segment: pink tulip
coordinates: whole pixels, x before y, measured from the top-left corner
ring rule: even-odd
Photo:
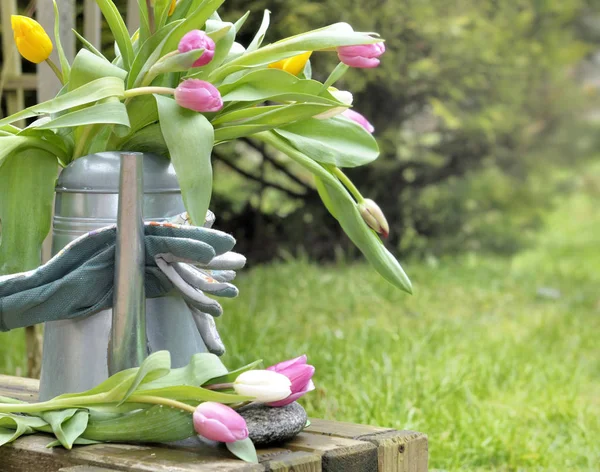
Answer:
[[[312,380],[315,370],[314,366],[307,364],[307,355],[302,356],[286,361],[277,364],[267,368],[267,370],[274,371],[284,375],[290,379],[291,383],[291,395],[284,399],[276,402],[268,403],[269,406],[276,407],[281,407],[289,404],[295,401],[307,393],[315,389],[314,384]]]
[[[179,53],[185,53],[193,50],[204,49],[204,52],[201,57],[194,62],[192,67],[198,67],[203,66],[211,62],[215,53],[215,41],[207,35],[203,30],[192,30],[183,36],[179,44],[178,49]]]
[[[348,118],[357,123],[367,130],[371,135],[375,130],[373,126],[364,116],[357,112],[351,109],[348,109],[341,114]]]
[[[249,432],[244,418],[231,408],[225,405],[214,402],[204,402],[199,405],[193,415],[194,428],[197,433],[207,439],[221,442],[230,443],[248,438]]]
[[[380,63],[379,57],[385,52],[385,46],[383,42],[353,46],[343,46],[337,48],[338,56],[341,62],[351,67],[360,68],[372,68],[377,67]]]
[[[189,79],[182,82],[176,89],[174,94],[176,102],[181,106],[199,112],[215,112],[223,109],[223,102],[218,89],[208,82],[197,79]]]

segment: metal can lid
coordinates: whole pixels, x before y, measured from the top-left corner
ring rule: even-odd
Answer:
[[[70,164],[62,171],[57,181],[56,192],[77,193],[118,193],[120,173],[120,152],[102,152],[81,157]],[[144,193],[148,194],[161,193],[179,193],[180,189],[175,171],[169,159],[159,155],[144,152]]]

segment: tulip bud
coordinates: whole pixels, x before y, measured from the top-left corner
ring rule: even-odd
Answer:
[[[291,395],[291,382],[286,376],[270,370],[252,370],[240,374],[233,384],[234,389],[238,394],[243,396],[254,397],[256,401],[265,403],[283,400]]]
[[[174,13],[176,6],[176,1],[178,0],[172,0],[171,3],[170,8],[168,14],[168,16],[170,16]]]
[[[296,76],[300,74],[304,69],[308,61],[312,54],[312,52],[311,51],[295,56],[270,64],[268,67],[283,70],[291,74]]]
[[[204,402],[199,405],[193,415],[193,422],[195,431],[201,436],[210,440],[228,443],[246,439],[249,434],[246,422],[243,417],[230,407],[216,402]]]
[[[283,400],[268,403],[269,406],[276,407],[281,407],[289,404],[295,401],[310,391],[316,389],[312,380],[315,370],[314,366],[307,364],[307,356],[303,355],[294,359],[282,362],[267,368],[267,370],[277,372],[288,377],[291,382],[291,395]]]
[[[189,79],[182,82],[176,89],[174,95],[176,102],[181,106],[199,112],[215,112],[221,110],[223,106],[223,102],[218,89],[208,82],[197,79]]]
[[[380,63],[379,57],[385,52],[385,46],[383,42],[353,46],[343,46],[337,48],[338,56],[341,62],[351,67],[360,68],[372,68],[377,67]]]
[[[375,130],[373,126],[364,116],[357,112],[351,109],[347,109],[341,114],[348,118],[357,123],[367,130],[371,135]]]
[[[31,62],[38,64],[47,60],[51,55],[53,48],[52,41],[41,25],[36,21],[28,17],[17,15],[11,15],[11,24],[14,34],[14,39],[19,53],[26,59]]]
[[[320,114],[315,116],[314,118],[322,120],[328,119],[341,114],[348,110],[348,107],[351,106],[353,102],[353,96],[351,92],[345,91],[341,91],[333,87],[329,87],[328,90],[335,99],[343,103],[346,107],[336,107],[326,111]]]
[[[181,53],[185,53],[193,50],[204,49],[204,51],[200,57],[193,63],[192,67],[201,67],[211,62],[215,53],[215,41],[207,35],[203,30],[192,30],[183,36],[178,46],[178,51]]]
[[[389,234],[389,225],[380,207],[371,199],[365,199],[358,207],[360,213],[367,225],[373,229],[373,230],[387,238]]]

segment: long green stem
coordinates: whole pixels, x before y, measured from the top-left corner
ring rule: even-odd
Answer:
[[[341,191],[346,191],[344,186],[340,182],[338,178],[320,164],[307,156],[290,145],[271,131],[265,131],[253,135],[253,137],[259,139],[267,144],[269,144],[285,154],[293,160],[309,171],[334,187],[337,186]]]
[[[78,398],[70,398],[56,399],[44,402],[28,404],[21,403],[11,404],[0,404],[0,413],[36,413],[71,408],[84,408],[88,406],[111,403],[118,403],[116,402],[107,402],[105,393]],[[196,412],[194,407],[178,401],[161,397],[138,395],[128,397],[127,403],[141,403],[168,406],[192,413]]]
[[[358,203],[364,202],[364,198],[360,192],[347,176],[337,167],[333,166],[329,166],[329,168],[334,175],[338,178],[351,193],[354,196]]]
[[[175,93],[175,89],[167,87],[141,87],[132,89],[125,91],[123,96],[126,100],[137,96],[155,94],[168,95],[172,95]]]
[[[56,64],[49,58],[45,60],[47,61],[46,62],[50,67],[60,81],[63,86],[64,84],[64,80],[62,72],[60,70]]]
[[[137,403],[143,403],[159,405],[167,406],[175,408],[192,413],[195,413],[196,408],[190,405],[174,400],[161,397],[148,396],[142,395],[132,396],[128,397],[128,402]]]

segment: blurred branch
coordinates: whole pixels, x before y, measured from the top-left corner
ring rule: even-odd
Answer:
[[[268,153],[265,146],[261,143],[256,143],[248,139],[241,140],[244,142],[262,155],[264,159],[270,163],[274,167],[285,175],[291,180],[304,188],[308,190],[315,190],[308,185],[295,175],[289,171],[289,169],[284,165],[280,163]]]
[[[265,179],[255,175],[237,166],[231,162],[216,150],[213,150],[213,156],[236,172],[245,177],[261,184],[262,186],[272,188],[284,193],[293,198],[305,200],[308,196],[304,193],[295,192],[276,183],[267,181]]]

